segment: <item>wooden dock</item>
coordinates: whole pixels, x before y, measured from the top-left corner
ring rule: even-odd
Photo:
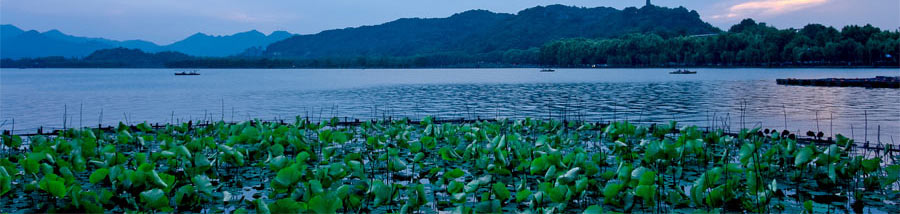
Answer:
[[[776,79],[777,84],[782,85],[812,86],[835,87],[855,87],[878,88],[900,88],[900,76],[877,76],[874,78],[835,78],[813,79],[795,79],[791,78],[785,79]]]

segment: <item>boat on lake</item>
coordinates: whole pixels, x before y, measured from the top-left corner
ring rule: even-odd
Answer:
[[[678,69],[678,70],[670,72],[670,74],[694,74],[698,73],[696,71],[692,71],[685,69]]]
[[[541,69],[540,72],[555,72],[555,70],[550,68],[543,68],[545,69]]]
[[[186,71],[176,72],[175,75],[200,75],[196,70],[192,70],[190,71]]]

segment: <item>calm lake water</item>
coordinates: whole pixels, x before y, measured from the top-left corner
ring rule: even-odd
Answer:
[[[877,75],[899,76],[898,69],[700,69],[696,75],[669,75],[670,69],[560,69],[552,73],[542,73],[535,69],[295,69],[283,70],[261,69],[220,69],[200,70],[200,76],[174,76],[172,69],[1,69],[0,74],[0,130],[10,130],[14,118],[16,133],[34,133],[38,127],[62,128],[65,114],[66,127],[115,124],[119,121],[140,122],[164,122],[206,119],[244,120],[252,118],[293,120],[296,115],[317,119],[335,116],[364,119],[392,116],[417,118],[432,114],[443,118],[472,118],[521,117],[583,119],[595,121],[626,120],[644,123],[664,122],[673,119],[685,123],[703,126],[719,126],[728,125],[735,131],[742,126],[784,129],[786,116],[787,128],[792,131],[822,130],[826,135],[841,133],[863,140],[867,121],[869,141],[876,141],[879,125],[882,143],[900,142],[900,89],[884,89],[809,87],[775,85],[775,78],[873,77]]]

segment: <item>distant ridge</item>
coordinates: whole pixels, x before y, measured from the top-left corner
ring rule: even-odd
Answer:
[[[206,56],[221,57],[235,55],[241,53],[249,48],[260,47],[264,47],[270,44],[288,38],[294,34],[284,31],[275,31],[268,35],[252,29],[251,31],[243,32],[227,36],[213,36],[201,33],[195,34],[185,39],[163,47],[159,50],[174,51],[179,52],[194,56]]]
[[[224,36],[212,36],[200,33],[169,45],[161,46],[151,42],[140,40],[132,40],[120,41],[101,38],[95,38],[72,36],[56,30],[51,30],[44,32],[40,32],[33,30],[25,31],[13,25],[0,25],[0,58],[30,58],[54,56],[71,57],[85,57],[97,50],[120,47],[138,49],[147,52],[176,51],[195,56],[216,57],[224,57],[239,54],[250,48],[258,48],[292,36],[292,34],[284,31],[276,31],[268,35],[255,30]]]

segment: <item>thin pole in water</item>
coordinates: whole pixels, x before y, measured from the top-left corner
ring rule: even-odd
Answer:
[[[83,128],[84,127],[82,122],[83,120],[83,100],[80,105],[79,114],[79,128]]]
[[[717,120],[716,116],[717,112],[713,112],[712,121],[711,119],[712,125],[712,129],[713,131],[717,131],[717,130],[716,126],[717,128],[716,120]]]
[[[645,106],[642,106],[640,110],[639,117],[637,121],[635,122],[639,124],[641,123],[644,109]]]
[[[830,132],[832,140],[834,138],[833,127],[833,112],[830,112],[830,119],[829,117],[830,125]]]
[[[224,121],[224,114],[225,116],[224,109],[224,96],[221,100],[221,107],[222,111],[221,116],[221,120]]]
[[[741,100],[740,109],[740,113],[739,117],[741,125],[741,129],[744,129],[744,112],[745,100],[743,99]]]
[[[613,107],[613,111],[614,115],[613,120],[614,122],[617,121],[617,110],[614,102],[614,105],[611,107]]]
[[[819,110],[816,110],[815,112],[816,122],[817,132],[821,132],[819,125],[819,118],[818,116]]]
[[[864,110],[864,141],[867,146],[868,142],[867,137],[868,137],[867,132],[868,131],[867,126],[868,128],[867,119],[867,110]]]
[[[63,124],[63,128],[64,130],[67,129],[66,123],[67,121],[66,122],[67,116],[67,106],[68,105],[64,104],[64,109]]]
[[[782,105],[783,109],[784,123],[784,130],[788,130],[787,125],[787,119],[786,108],[784,104]]]

